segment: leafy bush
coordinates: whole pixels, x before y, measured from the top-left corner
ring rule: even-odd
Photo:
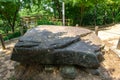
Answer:
[[[38,25],[62,25],[62,22],[60,21],[52,21],[48,19],[45,17],[43,18],[42,18],[39,20],[37,22]]]
[[[4,31],[2,30],[0,30],[0,34],[4,34]]]
[[[53,25],[54,23],[45,18],[42,19],[37,21],[37,24],[40,25]]]
[[[4,40],[8,40],[14,38],[21,36],[21,33],[20,32],[16,32],[12,34],[8,34],[8,35],[4,37]]]

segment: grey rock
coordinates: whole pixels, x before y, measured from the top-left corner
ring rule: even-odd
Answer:
[[[12,72],[8,71],[4,78],[4,79],[8,80],[7,79],[11,77],[11,73]]]
[[[11,59],[18,62],[28,64],[36,63],[48,65],[75,65],[82,66],[88,68],[97,68],[100,66],[99,64],[101,61],[102,55],[98,55],[101,54],[101,40],[91,31],[87,29],[75,27],[71,27],[53,26],[39,26],[30,30],[25,33],[25,35],[20,38],[18,42],[15,46],[12,53]]]
[[[8,65],[7,69],[12,70],[14,70],[14,66],[12,65]]]
[[[97,69],[85,69],[86,72],[91,74],[94,75],[98,75],[99,76],[100,75],[100,71]]]
[[[52,65],[45,65],[45,71],[48,72],[53,72],[55,69],[56,68]]]
[[[0,73],[4,72],[6,69],[5,68],[1,68],[0,71]]]
[[[64,66],[60,68],[61,76],[65,79],[75,79],[75,77],[76,77],[78,73],[77,69],[73,66]]]

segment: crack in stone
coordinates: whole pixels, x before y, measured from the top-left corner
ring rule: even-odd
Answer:
[[[66,42],[66,43],[61,45],[53,44],[54,45],[58,45],[56,46],[51,47],[51,49],[62,49],[67,47],[75,43],[80,41],[81,40],[79,36],[77,36],[74,40]]]
[[[15,45],[15,47],[19,47],[20,49],[20,47],[23,48],[30,48],[40,45],[38,43],[28,42],[19,42],[19,43]]]

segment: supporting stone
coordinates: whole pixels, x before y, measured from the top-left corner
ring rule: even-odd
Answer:
[[[77,27],[80,25],[76,24],[76,28]]]
[[[0,35],[0,39],[2,46],[3,51],[5,48],[6,50],[5,46],[4,41],[1,33]]]
[[[120,38],[119,38],[117,46],[117,49],[120,49]]]
[[[64,66],[60,68],[60,72],[62,77],[63,77],[63,80],[74,80],[76,77],[78,73],[77,69],[73,66]]]
[[[98,35],[98,31],[99,27],[97,26],[95,26],[95,34]]]

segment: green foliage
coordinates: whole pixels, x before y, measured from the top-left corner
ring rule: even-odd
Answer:
[[[37,24],[40,25],[53,25],[53,22],[50,21],[46,19],[41,19],[43,20],[38,20]]]
[[[19,32],[15,32],[11,34],[9,34],[3,38],[5,39],[3,40],[9,40],[13,38],[15,38],[21,36],[21,33]]]
[[[62,25],[62,22],[60,21],[51,21],[45,17],[44,17],[39,20],[37,22],[38,25]]]
[[[7,39],[15,37],[20,34],[18,34],[17,35],[16,30],[19,30],[19,26],[20,17],[24,16],[28,16],[41,15],[42,17],[41,19],[37,21],[38,25],[62,25],[62,22],[60,21],[52,21],[51,18],[58,19],[62,19],[62,1],[66,2],[65,3],[65,15],[66,19],[70,19],[69,25],[77,25],[75,24],[84,25],[103,25],[107,24],[116,23],[120,22],[120,8],[119,3],[120,5],[120,0],[0,0],[0,33],[5,34],[11,33],[11,29],[13,33],[14,32],[16,33],[12,35],[8,35],[8,36],[4,38]]]
[[[1,15],[0,16],[3,21],[6,22],[6,25],[7,23],[10,28],[11,26],[11,29],[14,33],[14,27],[17,19],[19,8],[20,10],[20,3],[16,0],[3,0],[5,1],[1,0],[0,3],[0,13]],[[15,1],[16,1],[16,2],[15,3]]]
[[[4,31],[2,30],[0,30],[0,34],[4,34]]]
[[[119,3],[120,5],[120,0],[65,0],[66,4],[66,14],[67,18],[69,18],[73,20],[73,25],[77,24],[82,25],[102,25],[114,23],[120,22],[120,18],[119,15],[120,17],[119,13],[120,9]]]
[[[31,10],[31,6],[34,5],[38,5],[39,7],[40,3],[41,0],[0,0],[0,18],[5,21],[6,21],[9,26],[9,28],[10,26],[13,33],[14,31],[14,30],[16,23],[19,18],[19,17],[18,13],[21,9],[26,8],[30,10]]]
[[[7,80],[18,80],[14,78],[16,77],[12,76]]]

